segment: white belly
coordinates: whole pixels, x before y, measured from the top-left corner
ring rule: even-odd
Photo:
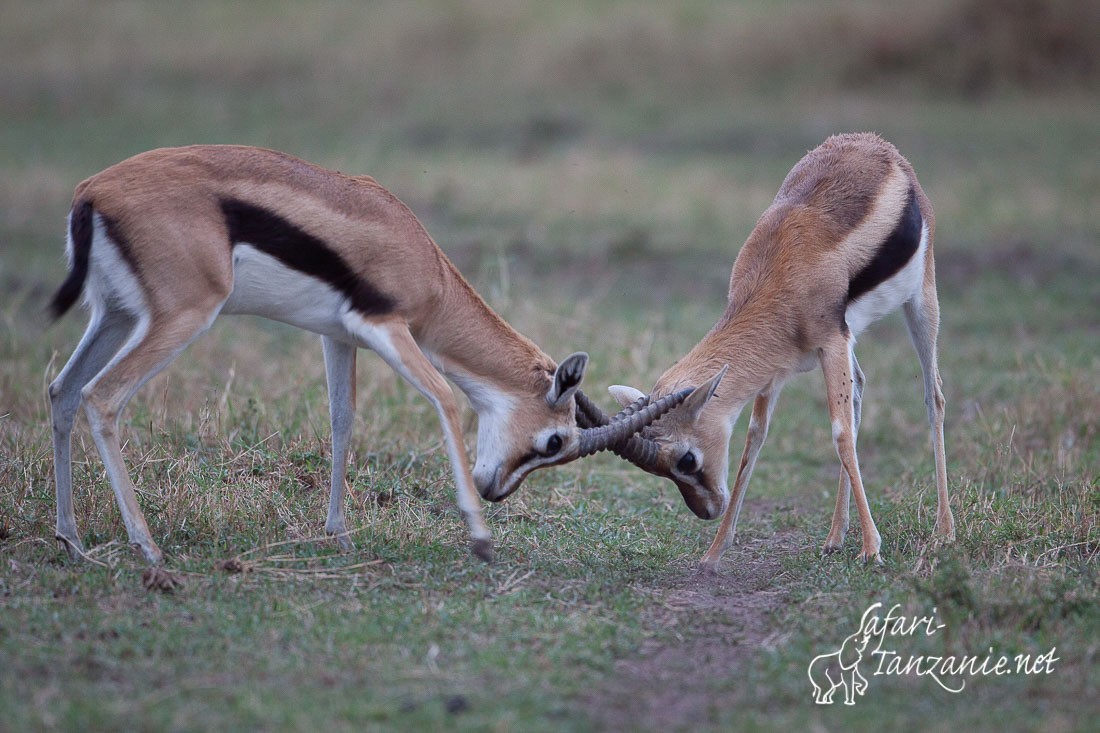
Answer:
[[[258,315],[323,335],[338,337],[345,336],[347,332],[343,324],[342,315],[347,309],[347,298],[322,281],[285,266],[275,258],[260,251],[248,244],[237,244],[233,251],[233,289],[221,312],[227,314],[243,314]]]
[[[924,263],[927,249],[928,235],[927,223],[922,224],[920,243],[917,250],[911,259],[894,275],[849,304],[845,314],[845,319],[852,334],[856,336],[867,328],[870,324],[918,296],[921,290],[925,268]]]

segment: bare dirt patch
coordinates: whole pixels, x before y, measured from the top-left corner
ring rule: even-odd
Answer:
[[[736,677],[739,669],[747,669],[763,650],[777,645],[784,635],[779,620],[788,603],[791,581],[784,574],[783,557],[806,550],[806,537],[796,529],[782,528],[767,536],[753,536],[730,549],[716,574],[690,569],[669,575],[665,582],[637,588],[653,596],[653,604],[644,625],[656,631],[656,638],[644,644],[634,656],[617,661],[614,674],[605,685],[586,696],[582,701],[600,730],[691,730],[712,720],[715,706],[729,704],[708,687],[709,680]],[[759,516],[768,512],[762,501],[745,507],[745,514]]]

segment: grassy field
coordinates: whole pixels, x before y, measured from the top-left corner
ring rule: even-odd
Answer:
[[[782,2],[666,3],[388,3],[0,3],[0,730],[886,730],[1091,731],[1100,712],[1100,183],[1095,10],[1067,0],[1034,18],[1017,2],[990,27],[987,2],[948,4],[825,2],[797,14]],[[438,425],[430,405],[370,354],[361,359],[348,517],[358,549],[346,554],[322,538],[328,472],[328,415],[318,339],[265,321],[226,318],[140,393],[126,412],[125,450],[149,524],[182,586],[169,593],[147,589],[83,419],[74,434],[77,519],[92,562],[72,564],[53,542],[54,506],[47,390],[85,325],[76,314],[48,328],[43,305],[64,276],[63,225],[73,186],[85,177],[144,148],[196,142],[238,142],[277,148],[344,171],[371,174],[407,202],[476,287],[503,316],[557,359],[580,348],[592,355],[586,391],[609,406],[608,383],[646,386],[705,333],[723,309],[730,264],[790,166],[831,132],[877,130],[909,157],[936,208],[949,471],[959,541],[947,548],[931,544],[934,485],[917,361],[897,315],[862,336],[859,359],[869,379],[859,448],[872,509],[884,539],[882,568],[858,563],[858,531],[839,554],[820,558],[838,472],[818,373],[802,376],[785,389],[743,513],[739,540],[714,578],[695,574],[715,527],[693,519],[673,487],[604,456],[536,474],[506,503],[485,507],[498,555],[490,566],[470,557]],[[1056,654],[1049,674],[974,675],[954,694],[925,674],[867,675],[870,687],[854,706],[815,706],[806,670],[814,656],[836,650],[873,602],[945,624],[935,635],[898,635],[885,643],[902,656]],[[1020,26],[1052,43],[1014,43]]]

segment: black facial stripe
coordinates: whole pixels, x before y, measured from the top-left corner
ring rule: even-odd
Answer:
[[[911,187],[907,205],[893,231],[880,246],[870,262],[850,280],[847,300],[850,303],[870,291],[896,274],[909,262],[919,248],[923,220],[916,199],[915,191]]]
[[[364,315],[381,315],[392,311],[395,306],[393,299],[376,289],[356,274],[344,259],[322,240],[306,232],[269,210],[236,199],[228,198],[220,202],[227,226],[231,245],[246,243],[277,259],[286,266],[322,281],[347,297],[353,309]]]
[[[545,457],[538,452],[533,450],[526,453],[516,462],[512,472],[521,467],[526,465],[530,462],[535,460],[544,458]]]

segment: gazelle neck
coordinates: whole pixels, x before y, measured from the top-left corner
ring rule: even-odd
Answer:
[[[728,310],[719,321],[695,347],[661,377],[654,390],[654,395],[662,395],[690,386],[698,386],[714,376],[723,366],[728,365],[729,369],[713,399],[730,412],[740,411],[742,406],[776,378],[784,378],[796,370],[802,356],[784,325],[786,321],[758,313],[760,309],[749,303],[735,310]]]
[[[550,384],[556,363],[531,341],[513,328],[491,309],[458,272],[450,262],[446,262],[448,276],[436,309],[424,323],[414,328],[414,336],[436,366],[464,392],[479,413],[496,408],[502,400],[506,401],[520,395],[545,394]]]

